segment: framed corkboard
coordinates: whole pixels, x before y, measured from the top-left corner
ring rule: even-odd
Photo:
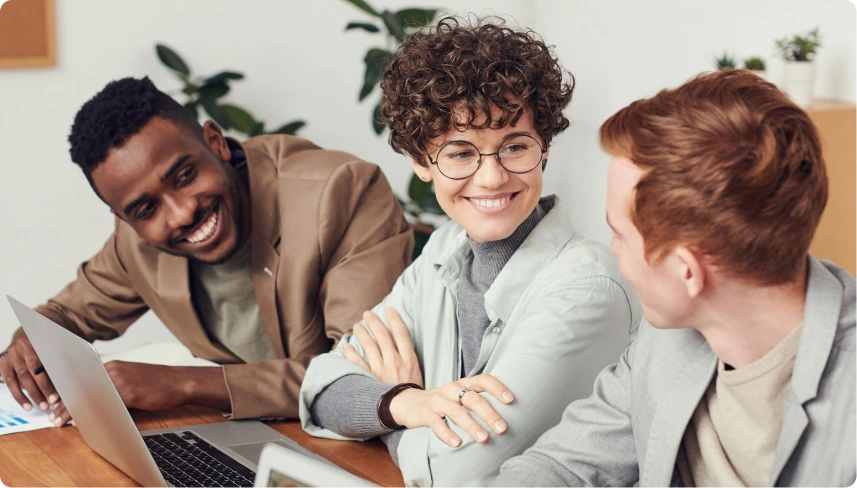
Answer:
[[[0,68],[41,67],[56,65],[55,25],[54,20],[54,0],[0,0]]]

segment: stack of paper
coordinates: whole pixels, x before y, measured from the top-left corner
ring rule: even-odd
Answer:
[[[12,396],[5,384],[0,383],[0,435],[3,435],[41,429],[55,427],[54,423],[49,420],[49,412],[43,412],[35,408],[27,411],[22,408]]]

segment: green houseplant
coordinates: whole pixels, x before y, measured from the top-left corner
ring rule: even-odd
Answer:
[[[759,57],[752,57],[744,60],[744,69],[752,71],[766,71],[766,65],[764,61]]]
[[[785,61],[802,62],[809,62],[813,60],[819,46],[821,48],[819,29],[820,28],[816,27],[804,36],[796,34],[791,37],[786,37],[775,40],[775,45],[778,52]]]
[[[821,47],[819,30],[817,26],[805,35],[796,34],[790,37],[786,37],[775,40],[776,51],[786,61],[784,73],[784,84],[783,88],[796,103],[801,106],[806,106],[810,105],[816,75],[815,56],[819,47]]]
[[[759,57],[756,56],[745,59],[743,66],[743,68],[750,71],[760,77],[766,80],[766,63]]]
[[[719,57],[715,57],[716,67],[717,65],[718,70],[734,69],[736,66],[734,56],[729,54],[727,51],[724,51],[723,55]]]
[[[437,14],[438,9],[407,8],[396,11],[378,10],[363,0],[345,0],[371,17],[370,21],[349,22],[345,28],[346,31],[357,29],[380,35],[383,39],[384,46],[370,48],[364,58],[365,68],[362,85],[357,100],[362,102],[379,87],[382,74],[393,57],[395,51],[407,37],[420,29],[432,25]],[[438,204],[431,182],[424,182],[414,174],[411,178],[408,189],[408,200],[398,199],[403,210],[418,222],[425,216],[441,216],[446,215]],[[419,255],[433,228],[429,225],[417,223],[413,224],[416,243],[414,253],[414,258]],[[383,94],[373,108],[371,119],[372,126],[376,134],[381,135],[387,127],[380,112],[385,100]]]
[[[282,125],[275,130],[266,132],[264,122],[258,120],[245,109],[234,104],[222,103],[221,99],[230,91],[230,82],[244,79],[244,74],[233,71],[223,71],[207,77],[193,77],[187,63],[172,49],[162,44],[156,44],[156,53],[162,64],[171,70],[183,84],[181,92],[185,95],[184,106],[198,118],[201,109],[224,130],[232,130],[245,134],[250,137],[262,134],[284,134],[295,135],[306,123],[300,119]]]

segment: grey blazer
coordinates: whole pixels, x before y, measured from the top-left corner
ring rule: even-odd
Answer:
[[[571,403],[565,411],[561,423],[548,431],[528,450],[504,463],[494,486],[532,486],[561,485],[584,486],[661,486],[682,484],[676,468],[676,459],[688,422],[715,374],[717,359],[701,334],[692,329],[658,330],[643,320],[637,337],[616,364],[599,373],[591,397]],[[855,277],[833,263],[820,261],[810,256],[808,286],[804,320],[783,420],[769,483],[773,485],[848,486],[855,482],[855,460],[857,456],[855,391]]]

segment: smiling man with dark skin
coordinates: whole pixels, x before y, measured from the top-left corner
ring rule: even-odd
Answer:
[[[114,361],[105,365],[127,407],[151,410],[169,409],[188,404],[219,408],[234,418],[296,418],[297,398],[305,369],[313,356],[328,351],[359,317],[353,315],[384,297],[410,260],[414,237],[380,168],[343,152],[323,150],[303,139],[285,135],[259,136],[241,143],[226,137],[211,120],[203,124],[148,80],[128,78],[112,82],[79,110],[69,136],[72,160],[80,166],[93,189],[116,217],[116,228],[101,251],[80,267],[77,279],[36,311],[88,341],[115,339],[150,308],[194,355],[216,362],[219,367],[178,367]],[[53,409],[51,418],[59,426],[71,419],[47,374],[39,373],[41,361],[21,328],[0,358],[0,375],[23,408]]]

